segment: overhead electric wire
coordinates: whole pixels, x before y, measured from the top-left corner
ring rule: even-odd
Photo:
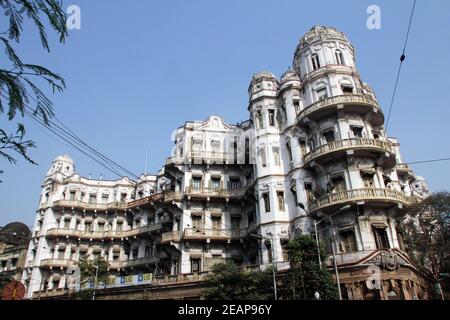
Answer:
[[[71,146],[79,151],[106,169],[110,171],[116,175],[121,178],[123,175],[118,172],[104,163],[95,158],[91,155],[78,147],[78,146],[68,139],[62,136],[58,131],[47,125],[40,119],[36,117],[31,113],[27,110],[24,110],[24,113],[28,115],[31,119],[48,130],[50,131],[61,139],[63,140]]]
[[[400,64],[397,73],[394,89],[391,100],[387,119],[385,127],[385,131],[387,131],[389,124],[391,114],[394,103],[400,77],[403,64],[406,58],[406,50],[409,38],[412,23],[415,11],[416,3],[417,0],[414,0],[412,10],[410,16],[407,32],[404,45],[403,48],[402,54],[400,58]]]
[[[450,158],[443,158],[439,159],[428,160],[413,162],[406,163],[404,164],[411,165],[417,164],[430,163],[435,162],[450,161]]]
[[[44,119],[44,115],[37,114],[34,110],[27,106],[24,106],[24,112],[33,120],[38,124],[49,130],[52,133],[56,135],[66,143],[82,153],[119,177],[122,178],[125,174],[119,173],[122,172],[137,179],[140,179],[137,175],[122,166],[86,143],[66,125],[61,121],[55,117],[52,117],[64,127],[62,127],[55,123],[50,119]],[[29,97],[37,103],[40,103],[32,96]],[[6,91],[5,94],[9,94]],[[93,158],[98,157],[99,159]]]

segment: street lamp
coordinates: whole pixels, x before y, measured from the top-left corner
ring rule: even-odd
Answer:
[[[95,266],[96,270],[95,279],[94,277],[94,282],[93,293],[92,300],[95,300],[96,287],[98,275],[99,265],[97,260],[97,265]]]
[[[329,218],[331,222],[331,226],[330,227],[334,227],[333,222],[332,217],[335,215],[347,210],[351,208],[351,205],[346,205],[337,211],[318,221],[314,220],[314,224],[316,243],[317,248],[318,252],[318,257],[320,269],[322,269],[322,263],[320,253],[319,241],[319,237],[318,233],[317,226],[325,220]],[[342,300],[342,295],[340,286],[340,282],[337,264],[336,255],[335,245],[336,237],[336,233],[335,228],[333,228],[333,234],[332,249],[334,265],[335,273],[339,296],[339,299]],[[310,214],[302,203],[300,203],[297,205],[309,215]],[[325,228],[320,231],[326,230],[329,227]]]
[[[272,268],[273,280],[274,292],[274,296],[275,300],[278,300],[277,291],[276,277],[275,270],[275,264],[274,260],[275,258],[275,254],[273,242],[273,237],[266,237],[259,235],[255,234],[251,234],[253,237],[266,240],[269,240],[271,244],[272,256]]]

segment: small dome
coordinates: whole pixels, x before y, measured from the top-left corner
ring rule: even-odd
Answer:
[[[61,155],[56,158],[55,159],[53,162],[57,162],[60,161],[74,163],[74,162],[70,156],[66,154],[62,155]]]
[[[267,71],[264,71],[257,73],[253,75],[252,80],[253,81],[255,81],[264,78],[271,78],[277,81],[277,79],[273,73]]]
[[[300,78],[297,72],[293,70],[287,70],[281,77],[281,82],[294,81],[300,81]]]
[[[311,44],[317,41],[338,40],[349,42],[345,34],[339,31],[333,27],[319,26],[315,26],[309,30],[301,39],[298,48],[302,49]]]
[[[24,244],[30,240],[31,236],[31,232],[29,228],[24,224],[20,222],[13,222],[3,227],[0,231],[0,240],[9,243],[20,244]]]

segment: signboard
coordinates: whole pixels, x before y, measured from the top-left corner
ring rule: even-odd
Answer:
[[[102,283],[98,283],[97,288],[112,288],[119,287],[134,286],[147,284],[151,284],[153,280],[153,274],[149,273],[150,274],[144,274],[124,276],[119,276],[115,277],[113,276],[109,277],[106,284]],[[84,284],[82,289],[94,289],[94,281],[89,282]]]

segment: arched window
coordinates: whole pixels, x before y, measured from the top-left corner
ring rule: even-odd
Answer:
[[[311,57],[312,66],[313,70],[316,70],[320,68],[321,67],[320,64],[319,56],[316,54],[312,54]]]
[[[339,65],[345,65],[345,62],[344,57],[342,51],[338,50],[335,51],[336,64]]]

